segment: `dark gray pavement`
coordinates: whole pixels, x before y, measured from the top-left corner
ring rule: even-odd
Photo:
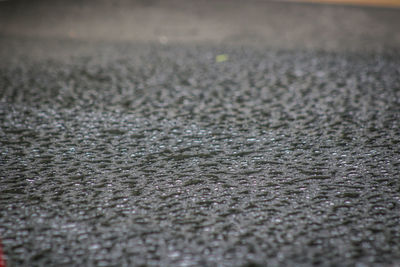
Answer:
[[[260,29],[272,25],[261,19],[283,22],[276,27],[289,30],[291,23],[310,19],[301,15],[308,12],[320,20],[331,16],[331,24],[339,14],[359,14],[365,23],[343,32],[344,19],[339,20],[336,28],[327,22],[329,33],[323,32],[320,22],[310,28],[321,32],[305,42],[295,29],[287,36],[273,40],[247,37],[238,30],[238,37],[216,39],[204,37],[181,38],[155,34],[151,29],[120,39],[112,32],[99,36],[94,30],[111,22],[96,23],[96,27],[80,22],[80,29],[93,29],[93,35],[82,36],[44,26],[61,6],[66,13],[82,2],[77,2],[48,5],[41,2],[32,6],[6,2],[7,18],[0,16],[4,24],[0,42],[0,233],[8,266],[360,266],[400,266],[400,56],[395,22],[400,10],[251,1],[241,8]],[[239,5],[229,1],[228,10],[217,12],[222,18],[219,25],[228,25],[229,17],[245,21],[232,13]],[[217,3],[200,2],[194,9],[203,14],[207,24]],[[152,6],[133,1],[142,9],[157,10],[166,4],[154,1]],[[271,14],[292,10],[289,16],[261,17],[263,8]],[[374,20],[376,25],[387,25],[372,33],[363,28]],[[102,14],[106,2],[92,8],[93,17]],[[69,18],[60,16],[60,21],[49,24],[60,30]],[[42,14],[43,24],[34,21],[28,14]],[[117,8],[127,11],[127,2],[118,2]],[[216,57],[222,54],[227,61],[217,62]],[[181,2],[181,8],[190,8],[188,2]],[[155,20],[145,15],[140,22]],[[164,10],[161,16],[176,17]],[[185,32],[175,24],[178,33]],[[275,36],[272,30],[264,36]],[[345,37],[354,34],[352,41]]]

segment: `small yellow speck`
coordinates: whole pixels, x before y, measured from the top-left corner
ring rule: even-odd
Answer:
[[[217,63],[224,62],[228,60],[228,55],[226,54],[221,54],[216,56],[216,61]]]

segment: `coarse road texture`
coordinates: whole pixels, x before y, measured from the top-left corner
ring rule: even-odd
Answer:
[[[253,49],[205,46],[115,45],[101,47],[98,55],[60,60],[32,60],[14,57],[0,68],[2,95],[0,110],[1,140],[1,205],[0,230],[9,266],[39,265],[46,266],[113,266],[146,264],[150,266],[241,266],[252,263],[288,266],[319,264],[325,265],[382,264],[400,263],[400,143],[400,92],[399,55],[366,55],[262,50]],[[216,63],[214,57],[222,51],[230,56],[228,62]]]
[[[134,42],[15,37],[0,37],[0,234],[8,266],[346,266],[400,266],[400,52],[395,49],[365,52],[304,49],[279,49],[273,46],[223,44],[204,42],[165,44]],[[216,62],[216,56],[223,55],[224,62]]]

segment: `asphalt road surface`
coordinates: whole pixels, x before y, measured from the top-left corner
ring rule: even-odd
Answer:
[[[92,27],[76,18],[78,30],[73,34],[67,30],[65,20],[53,25],[57,31],[43,22],[54,16],[54,12],[35,13],[7,2],[2,32],[0,40],[0,237],[8,266],[359,266],[400,266],[400,56],[395,21],[400,18],[398,9],[390,9],[272,3],[261,1],[248,2],[254,5],[243,9],[257,29],[254,40],[242,34],[243,25],[235,36],[228,26],[234,12],[205,12],[205,24],[199,24],[198,31],[189,32],[177,21],[158,31],[152,18],[147,29],[130,35],[126,28],[120,34],[79,36]],[[319,18],[326,17],[333,23],[339,14],[359,14],[347,17],[353,31],[331,28],[324,32],[318,23],[302,33],[322,32],[309,40],[293,33],[278,39],[278,30],[289,31],[291,23],[299,22],[305,30],[309,18],[295,16],[296,8]],[[267,21],[257,21],[257,11],[264,9],[274,15],[285,6],[293,12],[272,30],[262,30]],[[201,31],[215,14],[221,14],[220,30]],[[139,5],[153,14],[171,14],[155,11],[162,3],[156,2],[153,6]],[[42,24],[33,24],[29,12],[43,18]],[[196,10],[212,10],[205,0]],[[95,15],[103,9],[92,7]],[[361,18],[364,24],[351,24]],[[20,10],[21,17],[10,11]]]

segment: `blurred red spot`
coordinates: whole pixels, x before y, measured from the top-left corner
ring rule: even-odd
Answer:
[[[0,267],[4,267],[6,266],[5,263],[5,259],[3,253],[1,239],[0,241]]]

